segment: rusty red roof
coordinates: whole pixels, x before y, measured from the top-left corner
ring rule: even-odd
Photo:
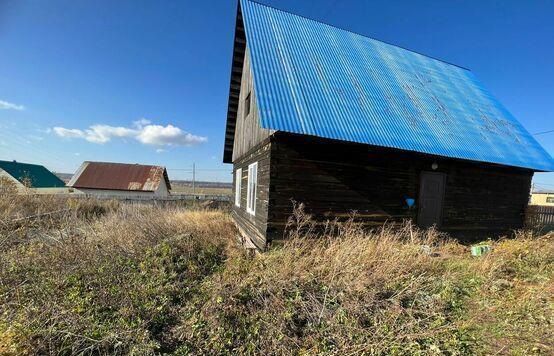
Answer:
[[[141,191],[156,191],[163,179],[170,190],[171,188],[166,169],[160,166],[98,162],[92,162],[86,161],[81,166],[68,184],[68,186],[76,188]]]

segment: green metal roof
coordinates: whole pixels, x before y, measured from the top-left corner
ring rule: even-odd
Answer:
[[[65,187],[65,183],[58,177],[43,166],[12,161],[0,161],[0,168],[16,179],[21,183],[30,182],[32,188],[42,188],[61,187]]]

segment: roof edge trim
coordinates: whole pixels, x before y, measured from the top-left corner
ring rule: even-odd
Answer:
[[[228,101],[223,159],[223,163],[232,163],[232,159],[235,131],[238,109],[240,91],[240,87],[242,82],[242,74],[246,49],[246,42],[245,27],[241,7],[241,1],[239,0],[237,4],[237,8],[234,34],[232,59],[230,73],[230,79]]]

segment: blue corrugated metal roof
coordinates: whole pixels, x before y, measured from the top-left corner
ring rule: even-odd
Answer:
[[[437,155],[528,168],[541,171],[554,171],[554,160],[506,109],[483,86],[469,70],[414,52],[325,24],[247,0],[241,0],[241,7],[254,78],[254,84],[262,128],[420,152]]]

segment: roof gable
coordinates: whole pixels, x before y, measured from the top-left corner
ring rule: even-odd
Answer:
[[[116,163],[96,162],[87,162],[83,163],[71,180],[67,185],[76,188],[114,190],[145,191],[156,191],[163,180],[169,190],[171,187],[166,169],[160,166]]]
[[[237,20],[234,61],[240,60],[240,34],[244,31],[248,48],[250,52],[261,127],[269,129],[419,152],[441,156],[527,168],[542,171],[554,171],[554,160],[506,109],[483,86],[470,71],[427,56],[247,0],[241,0]],[[234,131],[232,116],[227,116],[226,155],[229,141],[233,144],[230,130]],[[229,112],[233,110],[231,94]],[[233,76],[230,89],[233,95]]]
[[[65,183],[58,177],[43,166],[12,161],[0,161],[0,168],[6,172],[11,176],[23,184],[31,183],[30,184],[32,188],[43,188],[64,187]]]
[[[237,6],[237,11],[233,50],[233,56],[231,70],[230,87],[226,124],[223,161],[225,163],[231,163],[232,159],[235,133],[240,95],[241,82],[244,62],[246,51],[246,39],[244,29],[240,1]]]

